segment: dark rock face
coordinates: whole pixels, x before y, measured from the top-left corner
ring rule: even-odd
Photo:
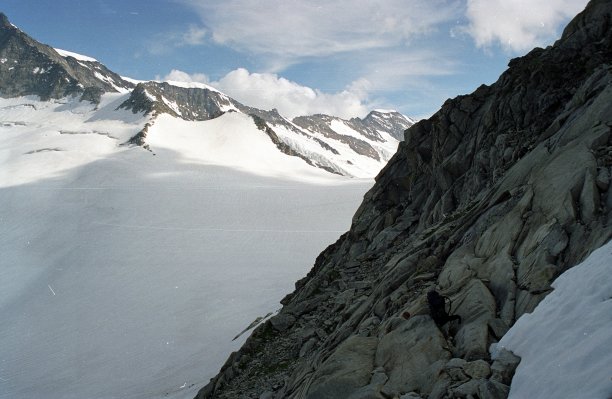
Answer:
[[[117,75],[98,62],[77,60],[72,57],[63,57],[52,48],[36,41],[11,24],[4,14],[0,14],[0,88],[0,97],[12,97],[30,95],[36,95],[44,100],[75,95],[82,96],[85,100],[97,102],[103,92],[116,92],[119,88],[128,89],[134,86]]]
[[[119,107],[136,113],[143,112],[149,114],[155,114],[166,113],[190,121],[203,121],[213,119],[223,114],[226,108],[235,108],[236,102],[228,97],[216,91],[200,88],[187,88],[174,86],[164,82],[145,82],[137,84],[130,97]]]
[[[406,130],[406,139],[379,176],[354,217],[351,230],[320,254],[308,275],[296,283],[296,290],[282,300],[283,308],[277,316],[256,329],[244,346],[230,357],[217,376],[199,392],[197,398],[373,398],[452,398],[456,397],[505,398],[519,358],[505,352],[496,360],[489,359],[489,344],[497,342],[522,314],[532,311],[551,289],[550,282],[612,237],[612,77],[612,0],[595,0],[567,26],[561,39],[548,49],[537,49],[515,60],[495,84],[478,88],[474,93],[447,101],[435,116]],[[426,293],[434,288],[452,299],[452,313],[460,315],[463,323],[451,322],[440,331],[428,315]]]

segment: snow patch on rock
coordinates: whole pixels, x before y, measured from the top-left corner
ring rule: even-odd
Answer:
[[[586,260],[559,276],[552,285],[554,289],[536,308],[532,313],[524,314],[492,350],[493,358],[503,348],[511,351],[522,358],[512,382],[509,399],[532,398],[612,398],[612,383],[611,374],[612,354],[610,350],[612,343],[612,240],[605,245],[592,253]]]

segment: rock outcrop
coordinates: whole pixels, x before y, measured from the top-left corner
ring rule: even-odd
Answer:
[[[236,109],[236,102],[227,96],[211,88],[189,87],[178,87],[165,82],[158,82],[150,81],[137,84],[128,99],[118,107],[137,113],[156,114],[164,113],[190,121],[203,121],[213,119],[221,115],[228,110]]]
[[[409,128],[396,154],[383,169],[353,219],[351,229],[319,256],[308,275],[296,283],[296,290],[282,300],[283,308],[277,315],[257,328],[238,352],[233,353],[216,377],[198,393],[197,398],[471,398],[505,398],[519,359],[507,351],[492,361],[488,350],[491,343],[497,342],[521,315],[532,310],[550,290],[555,277],[577,263],[612,237],[612,64],[612,0],[594,0],[566,28],[560,40],[547,49],[538,49],[510,62],[509,68],[492,86],[481,86],[474,93],[447,101],[436,115]],[[433,287],[452,299],[452,312],[461,316],[463,323],[453,322],[439,329],[429,317],[425,295]]]
[[[331,124],[334,119],[332,116],[318,115],[297,117],[292,121],[297,125],[306,129],[314,131],[326,137],[336,140],[349,146],[352,150],[361,155],[364,155],[379,160],[379,156],[375,149],[369,143],[362,139],[346,135],[342,135],[332,129]],[[371,135],[372,139],[383,141],[376,135]]]

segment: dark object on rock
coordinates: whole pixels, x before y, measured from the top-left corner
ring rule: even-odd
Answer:
[[[458,320],[461,324],[461,317],[457,315],[449,315],[451,309],[449,307],[449,312],[446,311],[446,301],[448,300],[450,304],[450,298],[440,295],[437,291],[433,290],[427,293],[427,298],[431,316],[438,327],[441,327],[448,322],[454,320]]]
[[[405,319],[409,319],[411,315],[410,314],[410,313],[406,311],[407,312],[403,312],[402,317]]]

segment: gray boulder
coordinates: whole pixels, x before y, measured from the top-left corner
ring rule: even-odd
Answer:
[[[367,385],[370,381],[372,371],[374,367],[374,357],[378,341],[376,338],[372,338],[353,336],[344,341],[337,349],[317,370],[314,375],[309,389],[306,398],[311,399],[330,399],[347,397],[359,388]]]

